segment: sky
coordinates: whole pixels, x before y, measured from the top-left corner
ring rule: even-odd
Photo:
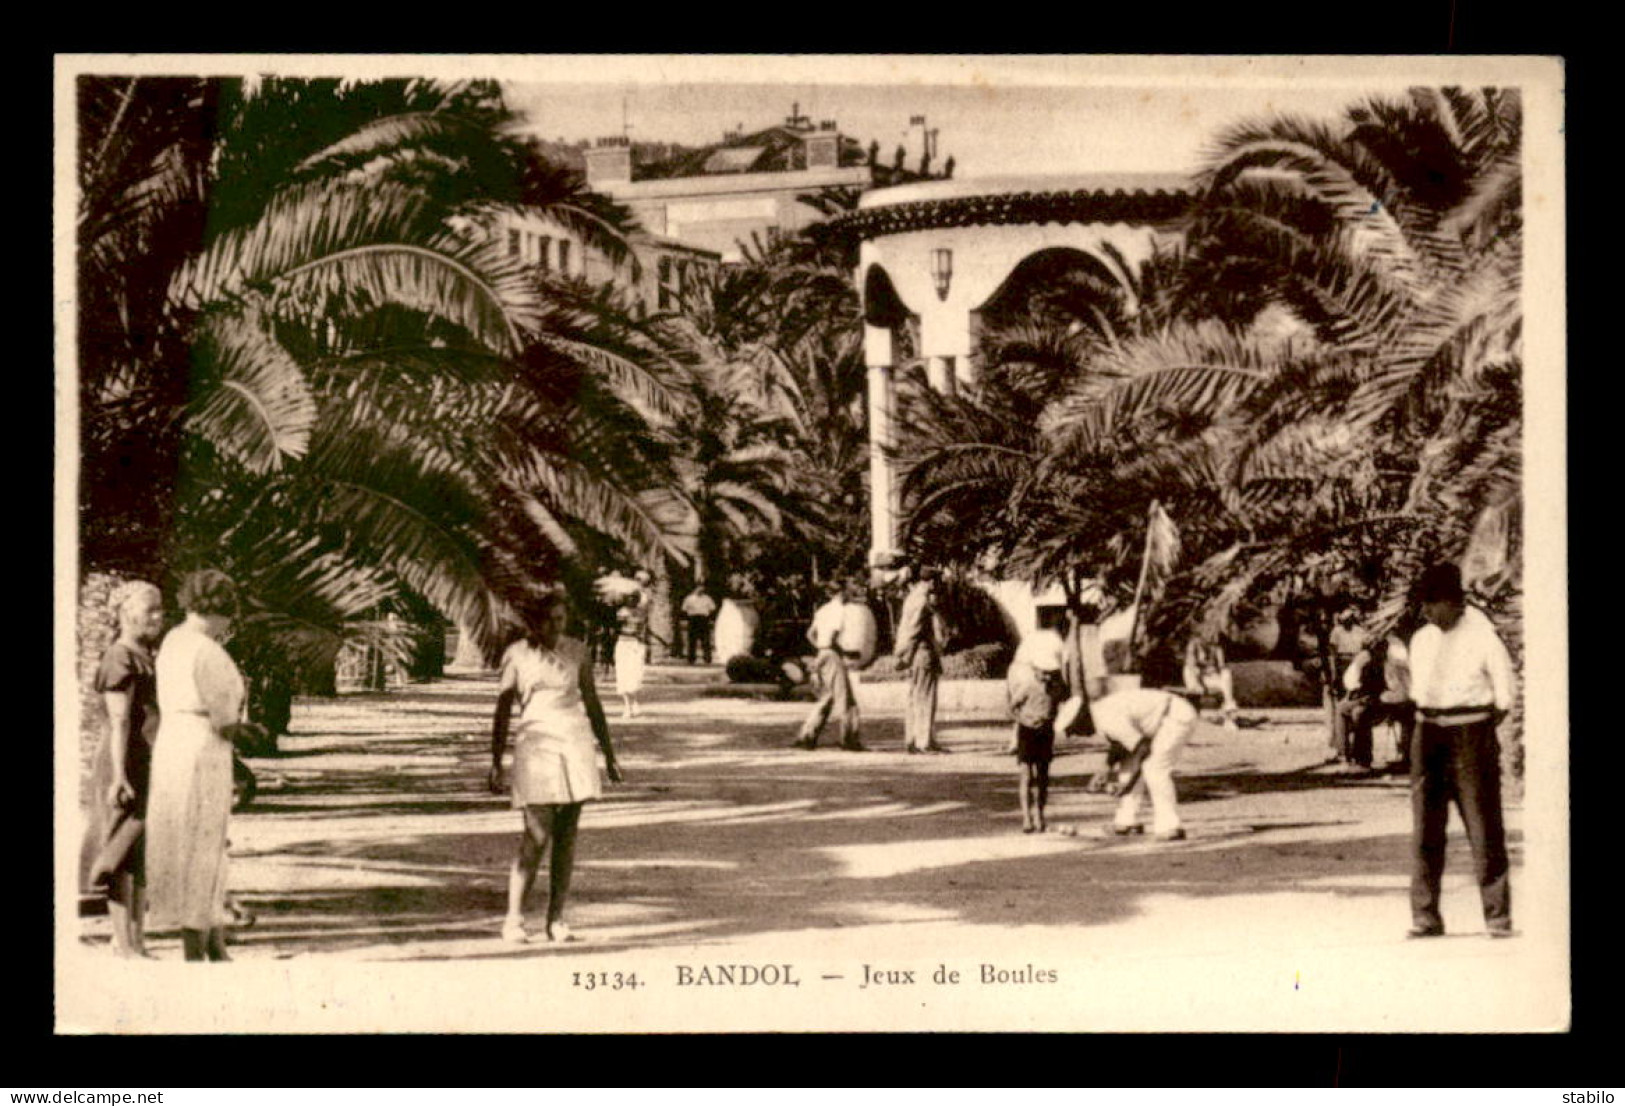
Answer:
[[[878,140],[885,162],[907,135],[909,117],[921,113],[938,133],[938,162],[952,154],[959,178],[1035,173],[1159,171],[1186,172],[1196,168],[1212,138],[1234,122],[1285,112],[1319,118],[1334,117],[1362,96],[1358,89],[1287,97],[1273,90],[1231,91],[1221,95],[1148,89],[1083,89],[1015,88],[993,92],[949,86],[894,87],[789,85],[541,86],[515,84],[507,88],[509,103],[526,113],[529,130],[545,138],[574,140],[622,133],[624,116],[631,139],[697,145],[719,141],[725,131],[740,125],[747,133],[781,122],[795,106],[813,120],[835,119],[841,131],[866,145]]]
[[[715,142],[736,125],[751,131],[781,122],[795,106],[813,120],[835,119],[842,132],[865,144],[878,140],[885,161],[906,135],[910,116],[923,113],[938,135],[939,159],[955,156],[957,177],[1102,171],[1187,172],[1199,166],[1215,135],[1234,122],[1286,113],[1328,120],[1379,88],[1398,89],[1392,74],[1252,72],[1232,60],[1227,72],[1201,76],[1120,65],[1102,73],[1104,59],[985,59],[987,70],[951,59],[715,59],[667,58],[583,68],[573,59],[539,59],[535,68],[510,70],[505,87],[510,103],[525,115],[527,129],[545,138],[573,141],[627,132],[634,141]]]

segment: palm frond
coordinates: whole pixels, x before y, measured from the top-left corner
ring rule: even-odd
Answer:
[[[202,388],[188,421],[190,431],[198,434],[253,473],[275,472],[286,459],[304,456],[319,410],[300,366],[274,338],[254,311],[215,312],[204,318],[195,348],[194,374]]]
[[[299,161],[293,170],[298,175],[310,174],[336,166],[352,166],[409,147],[423,145],[482,143],[489,141],[490,131],[487,123],[444,110],[426,110],[396,114],[372,120]]]

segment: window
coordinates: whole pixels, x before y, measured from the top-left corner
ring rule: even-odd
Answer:
[[[507,252],[510,257],[516,257],[520,255],[521,251],[521,232],[516,229],[509,229],[507,233]]]
[[[571,244],[569,240],[561,238],[558,242],[558,267],[561,273],[568,275],[570,270],[570,260]]]
[[[550,268],[550,247],[551,239],[547,236],[537,236],[536,260],[542,269],[546,270]]]

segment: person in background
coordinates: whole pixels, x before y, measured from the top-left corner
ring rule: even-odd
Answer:
[[[206,569],[188,576],[178,595],[186,619],[166,635],[154,661],[160,720],[154,744],[148,805],[146,861],[151,912],[155,920],[176,924],[182,929],[184,956],[187,961],[227,961],[224,928],[230,918],[226,892],[227,831],[233,795],[233,740],[264,736],[253,724],[244,722],[245,688],[243,677],[222,645],[238,607],[236,585],[222,572]]]
[[[1352,753],[1351,731],[1342,721],[1346,716],[1343,705],[1344,688],[1338,676],[1347,672],[1357,655],[1367,647],[1368,636],[1361,624],[1360,610],[1351,605],[1340,610],[1334,618],[1328,639],[1332,654],[1332,667],[1328,681],[1329,694],[1340,697],[1336,703],[1338,724],[1333,727],[1328,739],[1333,763],[1351,765],[1355,763]]]
[[[612,672],[615,646],[618,637],[618,622],[619,600],[607,600],[596,593],[586,612],[591,624],[586,631],[594,663],[604,673]],[[612,570],[606,568],[598,574],[600,578],[610,575]]]
[[[911,754],[947,752],[935,740],[934,727],[945,634],[937,605],[937,569],[927,566],[905,569],[904,582],[910,585],[899,616],[895,647],[896,662],[909,673],[910,687],[905,719],[905,751]]]
[[[824,725],[833,715],[840,735],[842,748],[858,752],[864,748],[859,738],[860,717],[840,639],[841,630],[845,619],[846,583],[836,578],[826,585],[826,602],[815,612],[806,636],[816,651],[815,674],[819,689],[819,698],[801,727],[793,747],[811,749],[816,747]]]
[[[1372,768],[1374,760],[1374,729],[1377,724],[1386,721],[1398,726],[1402,735],[1399,745],[1399,762],[1408,766],[1407,744],[1414,725],[1414,705],[1410,699],[1410,684],[1407,646],[1399,635],[1390,634],[1373,642],[1357,653],[1343,675],[1343,685],[1346,696],[1342,705],[1349,734],[1349,754],[1353,763],[1364,768]]]
[[[564,636],[569,610],[562,590],[542,594],[528,613],[525,637],[511,645],[503,656],[492,733],[492,766],[487,783],[494,794],[504,790],[503,760],[514,705],[520,712],[514,740],[511,805],[522,813],[523,829],[518,855],[509,871],[507,911],[500,934],[505,942],[526,943],[523,903],[534,884],[543,854],[549,855],[549,896],[544,933],[550,942],[576,941],[563,917],[572,876],[576,836],[584,803],[602,794],[594,745],[602,751],[608,776],[616,784],[622,780],[585,644]]]
[[[712,628],[717,606],[716,601],[704,590],[703,585],[697,584],[684,599],[681,606],[686,619],[687,639],[687,660],[690,665],[695,664],[697,654],[703,651],[704,662],[708,665],[713,662]]]
[[[1153,828],[1156,839],[1167,843],[1187,838],[1179,816],[1173,771],[1179,755],[1195,727],[1199,715],[1191,700],[1196,693],[1188,689],[1128,688],[1107,695],[1091,704],[1096,730],[1110,741],[1109,760],[1117,764],[1118,781],[1113,791],[1120,798],[1110,833],[1119,836],[1144,833],[1140,818],[1145,800],[1149,799],[1153,810]]]
[[[1224,728],[1231,731],[1237,728],[1235,718],[1237,710],[1233,689],[1233,677],[1227,663],[1223,646],[1215,632],[1199,632],[1192,635],[1187,645],[1182,673],[1185,686],[1194,690],[1216,692],[1221,696],[1221,709]]]
[[[119,636],[102,657],[94,681],[94,689],[102,696],[108,725],[93,762],[90,787],[90,820],[87,832],[88,884],[106,890],[114,951],[122,957],[148,958],[144,940],[145,847],[143,838],[148,798],[152,745],[159,717],[154,659],[151,650],[163,631],[162,597],[158,587],[143,581],[131,581],[116,589],[109,602],[118,620]]]
[[[617,693],[623,701],[623,719],[636,718],[638,713],[637,697],[643,687],[648,650],[648,610],[647,593],[641,591],[626,595],[617,613],[618,635],[614,649],[614,667]]]
[[[1020,773],[1018,786],[1024,833],[1044,832],[1050,767],[1054,754],[1056,716],[1061,704],[1068,696],[1062,673],[1064,642],[1054,630],[1039,629],[1023,640],[1012,660],[1006,678],[1008,703],[1015,725],[1013,745]]]
[[[1500,759],[1497,727],[1515,703],[1515,676],[1510,656],[1485,613],[1467,604],[1459,568],[1451,563],[1433,564],[1419,580],[1418,597],[1426,624],[1413,635],[1409,648],[1412,692],[1419,717],[1410,755],[1413,814],[1412,938],[1440,936],[1445,930],[1439,908],[1440,888],[1445,861],[1449,804],[1456,803],[1469,838],[1487,931],[1493,937],[1513,937],[1509,868],[1501,800]]]

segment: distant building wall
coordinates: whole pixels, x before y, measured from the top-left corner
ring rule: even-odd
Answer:
[[[647,231],[697,248],[716,252],[725,263],[743,260],[741,244],[750,242],[754,234],[765,246],[774,236],[792,234],[824,218],[814,209],[800,201],[798,197],[830,187],[868,187],[872,177],[867,166],[841,168],[830,166],[795,171],[733,174],[643,181],[595,180],[592,185],[630,208]]]
[[[635,277],[631,264],[616,264],[603,252],[587,245],[579,235],[539,212],[504,212],[487,229],[507,256],[559,276],[581,279],[591,284],[615,283],[631,293],[644,314],[676,311],[703,271],[714,270],[722,261],[718,252],[645,233],[635,233],[628,238],[629,250],[638,263]]]

